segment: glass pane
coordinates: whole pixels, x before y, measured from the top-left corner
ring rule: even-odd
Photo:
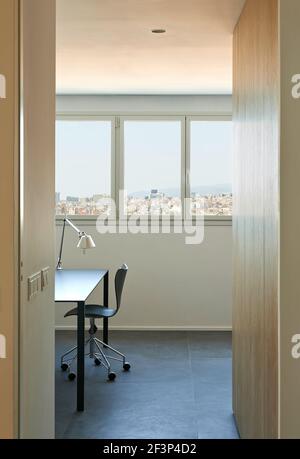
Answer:
[[[192,214],[198,214],[228,216],[232,216],[232,170],[233,166],[232,149],[232,122],[228,121],[191,121],[191,131],[190,176],[192,207]]]
[[[107,214],[109,206],[103,202],[103,198],[111,197],[111,122],[98,120],[92,121],[86,121],[80,120],[76,121],[62,120],[56,121],[56,215],[94,215]]]
[[[139,216],[152,214],[157,215],[181,215],[181,124],[180,120],[172,121],[144,121],[124,121],[124,186],[127,193],[127,214]]]

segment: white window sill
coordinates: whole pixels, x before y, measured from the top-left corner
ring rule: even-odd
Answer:
[[[205,216],[204,219],[204,226],[232,226],[232,217],[228,216]],[[85,226],[95,226],[96,224],[97,216],[89,216],[67,215],[72,221],[80,223]],[[173,228],[176,224],[181,226],[184,221],[183,219],[171,219],[170,224]],[[63,223],[64,216],[56,216],[56,226],[61,226]],[[166,222],[160,217],[159,222],[160,226],[164,226],[169,224],[168,219]],[[193,219],[193,223],[195,224],[195,219]],[[128,222],[124,221],[124,225]],[[119,224],[119,219],[118,222]]]

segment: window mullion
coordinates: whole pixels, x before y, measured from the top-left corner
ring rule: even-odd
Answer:
[[[185,198],[190,198],[190,146],[190,121],[191,121],[190,117],[185,117]],[[184,217],[188,218],[186,204],[184,207]]]
[[[182,157],[181,162],[181,195],[182,215],[182,219],[184,219],[185,215],[185,207],[186,185],[186,118],[184,117],[182,118],[181,127],[181,134],[182,138],[181,143],[181,153]]]
[[[122,166],[122,148],[121,141],[122,143],[121,134],[121,126],[120,117],[116,115],[115,120],[115,140],[116,150],[115,173],[115,196],[116,214],[116,218],[118,222],[120,211],[119,192],[122,187],[122,175],[124,172]]]

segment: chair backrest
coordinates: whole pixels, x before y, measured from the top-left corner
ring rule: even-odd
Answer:
[[[125,263],[117,270],[115,277],[115,289],[116,299],[117,311],[119,310],[121,303],[121,298],[126,276],[127,275],[128,267]]]

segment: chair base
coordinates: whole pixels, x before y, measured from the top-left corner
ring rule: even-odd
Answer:
[[[103,366],[107,371],[109,381],[113,381],[116,377],[116,375],[111,369],[111,365],[109,360],[113,360],[122,362],[124,371],[129,371],[130,365],[126,360],[126,358],[124,354],[107,344],[95,337],[97,330],[94,319],[90,319],[91,325],[89,332],[91,337],[85,342],[85,347],[89,346],[89,352],[84,355],[89,356],[90,359],[94,359],[95,366]],[[68,377],[72,381],[76,378],[76,374],[72,371],[72,367],[77,357],[77,353],[76,353],[78,346],[74,346],[73,348],[69,350],[61,356],[61,369],[69,373]],[[118,357],[106,354],[102,349],[109,349],[113,353],[117,355]],[[72,354],[75,351],[75,354],[68,358],[65,357]]]

